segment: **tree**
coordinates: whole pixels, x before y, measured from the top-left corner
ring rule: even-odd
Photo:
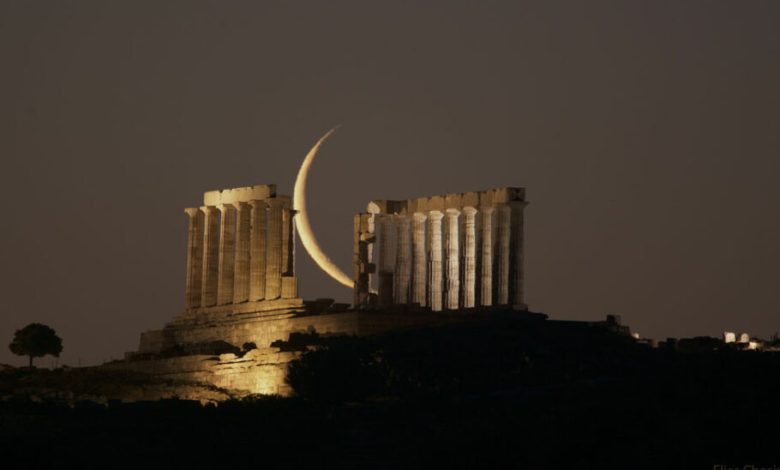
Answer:
[[[29,366],[33,367],[33,357],[42,357],[48,354],[58,357],[63,348],[62,343],[62,339],[58,337],[53,329],[46,325],[36,323],[32,323],[15,332],[14,338],[8,348],[16,355],[29,357]]]

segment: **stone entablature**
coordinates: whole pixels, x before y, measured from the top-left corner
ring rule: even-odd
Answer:
[[[230,312],[225,306],[249,305],[257,311],[266,310],[265,301],[293,300],[296,307],[303,305],[298,297],[297,282],[294,271],[294,212],[290,196],[277,196],[275,185],[257,185],[203,193],[204,206],[184,209],[188,219],[188,235],[185,316],[204,313],[214,310]],[[270,310],[277,307],[269,304]]]
[[[376,200],[369,203],[366,212],[355,215],[353,255],[354,281],[354,303],[357,307],[404,305],[423,307],[436,311],[479,307],[508,306],[525,311],[523,265],[525,188],[497,188],[491,190],[451,194],[405,200]]]

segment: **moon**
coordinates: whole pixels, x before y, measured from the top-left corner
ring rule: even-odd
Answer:
[[[306,186],[309,170],[322,144],[336,131],[337,127],[324,134],[314,145],[306,156],[298,172],[294,187],[293,202],[293,208],[297,213],[295,227],[302,243],[308,253],[321,269],[339,283],[351,289],[353,288],[353,280],[330,260],[319,245],[311,228],[306,205]]]

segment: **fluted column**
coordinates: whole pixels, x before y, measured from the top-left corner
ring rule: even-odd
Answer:
[[[188,236],[187,259],[186,287],[185,294],[185,305],[187,309],[198,308],[201,302],[202,267],[203,257],[203,214],[199,208],[188,208],[184,210],[188,217]]]
[[[493,255],[492,216],[494,208],[490,206],[481,207],[480,213],[481,219],[481,228],[480,232],[481,238],[480,275],[480,306],[493,306],[492,294],[493,282]]]
[[[459,244],[459,220],[460,210],[450,208],[445,211],[446,216],[445,263],[445,301],[444,308],[450,310],[455,310],[459,308],[460,281]]]
[[[203,250],[202,275],[201,302],[201,307],[214,306],[217,301],[217,295],[219,267],[220,222],[219,211],[216,207],[210,206],[200,208],[204,215]]]
[[[443,287],[442,264],[442,222],[443,216],[442,212],[434,210],[429,212],[428,217],[429,251],[428,262],[428,304],[433,311],[442,311],[442,293]]]
[[[294,247],[294,238],[293,223],[295,211],[286,206],[281,210],[282,218],[282,245],[281,260],[282,274],[290,276],[294,275],[293,251]]]
[[[409,303],[409,293],[411,273],[411,262],[412,258],[411,245],[410,220],[408,216],[404,215],[396,215],[396,239],[397,243],[395,269],[394,276],[394,303],[404,305]]]
[[[373,247],[375,240],[375,215],[372,213],[361,213],[354,216],[353,247],[353,273],[354,271],[353,305],[357,308],[362,308],[368,306],[372,301],[371,287],[372,275],[374,271],[373,256]]]
[[[244,202],[236,203],[237,216],[236,214],[236,240],[234,274],[233,303],[239,303],[249,301],[250,259],[251,215],[251,206]]]
[[[294,218],[296,211],[290,208],[288,202],[282,210],[282,262],[281,267],[282,271],[281,284],[281,297],[285,299],[295,298],[298,296],[297,283],[297,279],[295,275],[294,251],[295,243]]]
[[[284,201],[274,198],[269,200],[269,206],[267,228],[266,272],[265,300],[269,300],[278,299],[281,294],[281,281],[282,269],[283,219]]]
[[[219,249],[219,268],[217,298],[217,305],[223,305],[230,304],[233,300],[234,275],[235,253],[236,221],[236,208],[231,204],[222,204],[218,206],[221,213],[220,238]]]
[[[428,281],[427,276],[426,237],[426,231],[425,224],[428,217],[423,213],[417,212],[413,214],[412,230],[413,256],[413,283],[412,302],[421,306],[427,306],[427,285]]]
[[[498,297],[496,301],[498,305],[509,305],[510,271],[511,217],[511,208],[506,204],[499,204],[497,207],[497,268],[498,286],[497,293]]]
[[[379,305],[386,306],[393,304],[393,283],[394,267],[395,261],[392,257],[392,221],[391,216],[384,214],[378,216],[379,230],[379,274],[378,297]]]
[[[261,200],[253,200],[249,202],[251,209],[250,256],[249,287],[249,300],[254,301],[262,300],[265,296],[266,262],[266,241],[267,231],[266,227],[267,215],[267,204]]]
[[[463,248],[464,252],[463,257],[463,284],[462,288],[463,296],[462,303],[464,308],[475,308],[476,263],[476,237],[475,222],[476,208],[468,206],[463,208],[463,220],[464,239]]]
[[[524,299],[524,209],[527,204],[525,201],[510,202],[511,211],[512,245],[512,300],[513,308],[517,310],[526,310],[527,306]]]

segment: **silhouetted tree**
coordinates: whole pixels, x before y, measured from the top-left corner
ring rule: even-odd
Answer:
[[[36,323],[32,323],[15,332],[14,338],[8,348],[16,355],[29,357],[29,366],[33,367],[33,359],[36,357],[42,357],[48,354],[58,357],[63,348],[62,343],[62,339],[58,337],[53,329],[46,325]]]

